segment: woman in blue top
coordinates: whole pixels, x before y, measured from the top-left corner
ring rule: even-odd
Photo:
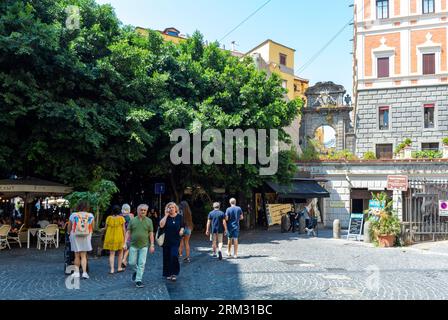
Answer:
[[[183,253],[183,249],[185,248],[186,253],[186,257],[183,262],[189,263],[191,262],[190,255],[190,240],[192,233],[194,227],[192,217],[192,213],[188,203],[189,202],[183,201],[180,204],[180,210],[179,214],[182,216],[184,223],[185,230],[184,231],[184,235],[181,240],[179,251],[179,256],[182,257]]]
[[[163,247],[163,277],[167,277],[167,280],[176,281],[180,272],[179,255],[179,247],[185,229],[182,216],[178,214],[179,210],[178,206],[173,201],[165,207],[165,216],[160,222],[160,228],[164,229],[165,237]]]

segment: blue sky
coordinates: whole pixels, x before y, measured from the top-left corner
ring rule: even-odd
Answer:
[[[238,51],[246,52],[265,40],[270,39],[296,49],[295,67],[297,71],[326,44],[353,16],[351,5],[354,0],[338,0],[334,1],[324,0],[272,0],[268,5],[222,42],[227,48],[231,47],[230,42],[236,41]],[[97,0],[99,4],[109,3],[113,6],[119,19],[125,24],[162,30],[168,27],[175,27],[185,34],[191,34],[198,29],[204,35],[206,40],[213,41],[220,39],[263,4],[267,0],[110,0]],[[349,94],[352,90],[352,47],[353,29],[350,25],[307,69],[296,75],[309,79],[312,85],[320,81],[333,81],[338,84],[343,84]]]

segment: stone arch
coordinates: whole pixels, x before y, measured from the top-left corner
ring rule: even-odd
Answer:
[[[324,83],[319,83],[314,86],[309,88],[306,93],[307,99],[307,104],[303,111],[300,135],[302,149],[308,147],[307,140],[315,138],[315,134],[318,128],[325,126],[331,127],[335,132],[336,145],[335,150],[340,151],[347,148],[346,137],[350,130],[351,126],[351,120],[350,113],[354,109],[348,105],[344,105],[344,96],[346,92],[343,86],[336,85],[332,82],[326,82]]]

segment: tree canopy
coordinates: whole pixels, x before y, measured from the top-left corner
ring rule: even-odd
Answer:
[[[158,32],[150,31],[147,38],[137,34],[132,26],[122,26],[110,5],[98,5],[92,0],[3,0],[0,4],[0,172],[4,175],[12,174],[34,176],[57,180],[81,188],[88,186],[98,177],[118,182],[130,176],[133,184],[142,177],[162,177],[171,179],[174,193],[179,197],[187,186],[199,186],[207,190],[217,186],[231,190],[247,191],[259,185],[265,179],[258,175],[259,165],[186,165],[174,166],[170,161],[170,132],[183,127],[193,133],[198,120],[204,129],[280,129],[280,141],[289,142],[289,137],[282,128],[289,126],[298,115],[302,106],[301,99],[287,102],[279,77],[275,75],[268,77],[265,72],[257,70],[250,58],[240,59],[221,49],[218,43],[206,44],[201,34],[196,32],[184,42],[178,45],[164,41]],[[280,169],[276,178],[287,180],[294,173],[293,152],[281,152],[280,157]],[[67,6],[78,6],[80,14],[79,29],[67,28]]]

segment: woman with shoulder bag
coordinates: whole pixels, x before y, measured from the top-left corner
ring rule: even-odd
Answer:
[[[163,254],[163,275],[167,280],[176,281],[180,272],[179,255],[179,248],[181,239],[184,234],[184,226],[182,216],[178,214],[179,210],[178,206],[173,201],[165,207],[165,216],[160,222],[160,228],[164,231]]]

